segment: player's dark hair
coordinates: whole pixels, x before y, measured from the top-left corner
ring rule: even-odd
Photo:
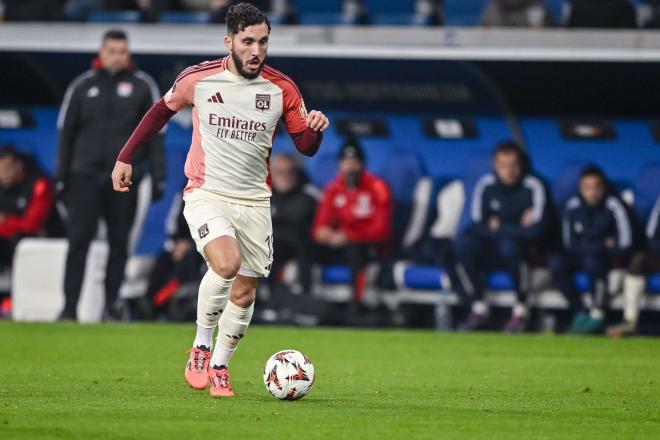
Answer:
[[[106,31],[102,39],[102,43],[104,43],[109,40],[121,40],[128,41],[128,37],[125,31],[118,29],[112,29],[107,31]]]
[[[524,153],[522,147],[516,142],[512,140],[507,140],[501,142],[496,145],[492,155],[495,156],[501,153],[513,153],[521,157]]]
[[[229,34],[234,35],[244,30],[250,26],[260,24],[266,22],[270,34],[271,26],[267,16],[258,8],[251,4],[243,2],[231,6],[228,11],[226,16],[227,30]]]
[[[492,156],[493,158],[497,155],[502,153],[507,154],[515,153],[519,161],[523,175],[528,174],[531,170],[531,163],[528,156],[525,151],[520,144],[513,140],[508,140],[500,142],[496,145],[493,151]]]
[[[594,164],[590,164],[581,169],[580,175],[580,179],[590,176],[591,177],[597,177],[606,184],[607,179],[601,168]]]

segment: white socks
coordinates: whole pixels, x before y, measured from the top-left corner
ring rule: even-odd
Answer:
[[[193,347],[198,347],[202,346],[207,347],[210,351],[212,344],[213,334],[222,313],[227,303],[230,290],[235,278],[229,279],[225,279],[216,274],[210,267],[202,279],[199,288],[197,306],[197,331],[195,339],[193,343]]]
[[[635,275],[626,275],[624,279],[623,291],[624,311],[624,320],[636,326],[639,314],[640,303],[646,288],[646,281],[643,276]]]
[[[193,347],[198,348],[203,346],[210,350],[212,345],[213,334],[215,330],[215,327],[211,328],[208,328],[197,325],[197,331],[195,339],[193,343]]]
[[[229,301],[218,323],[219,329],[215,347],[210,364],[211,367],[218,366],[228,366],[230,360],[238,344],[243,337],[250,323],[255,305],[253,304],[246,308],[241,307]]]
[[[215,328],[226,305],[229,297],[230,290],[235,278],[225,279],[218,275],[211,269],[209,268],[202,279],[199,288],[197,307],[197,325],[209,329]]]

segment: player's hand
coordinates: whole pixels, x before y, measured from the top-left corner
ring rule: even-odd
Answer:
[[[330,239],[330,245],[335,248],[339,248],[344,246],[348,244],[348,238],[343,231],[335,231],[332,235]]]
[[[529,208],[524,211],[524,212],[522,216],[521,223],[523,227],[527,228],[531,227],[534,223],[534,214],[533,209]]]
[[[329,125],[329,121],[327,117],[320,111],[312,110],[308,115],[306,123],[306,126],[311,128],[312,130],[317,131],[323,132]]]
[[[488,227],[490,231],[494,233],[498,231],[500,227],[500,219],[496,216],[492,216],[488,221]]]
[[[129,188],[132,184],[131,178],[132,176],[132,165],[117,161],[111,176],[113,185],[113,189],[118,192],[128,192]]]

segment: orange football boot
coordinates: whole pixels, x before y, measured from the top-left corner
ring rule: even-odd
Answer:
[[[187,383],[193,388],[201,390],[205,389],[209,383],[209,364],[211,357],[211,352],[202,348],[193,348],[189,350],[190,356],[185,368],[185,378]]]
[[[234,396],[233,390],[230,383],[229,376],[229,372],[227,368],[209,368],[208,373],[209,378],[211,385],[210,389],[210,393],[212,397],[229,397]]]

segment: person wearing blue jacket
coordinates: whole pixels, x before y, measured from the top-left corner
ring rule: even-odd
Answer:
[[[632,249],[634,242],[634,232],[629,212],[624,203],[612,190],[604,173],[596,166],[590,165],[581,170],[577,194],[567,201],[562,214],[562,237],[564,252],[551,258],[550,266],[555,282],[571,306],[574,316],[569,332],[574,333],[599,333],[603,330],[604,314],[608,300],[608,291],[607,280],[609,271],[617,260],[624,261]],[[574,282],[574,275],[578,272],[585,272],[589,278],[592,292],[588,292],[591,297],[590,306],[586,308]]]
[[[540,240],[548,229],[548,193],[546,184],[531,171],[528,159],[522,148],[512,140],[497,144],[493,154],[493,171],[482,176],[475,186],[469,207],[471,222],[455,243],[457,278],[461,281],[457,287],[462,296],[466,298],[471,308],[468,318],[460,325],[459,330],[469,331],[487,328],[490,324],[488,305],[484,300],[484,289],[482,279],[488,270],[499,268],[509,273],[513,281],[517,301],[513,308],[511,318],[505,327],[505,331],[520,332],[524,330],[528,320],[527,295],[525,284],[527,261],[530,251]]]
[[[623,322],[607,329],[607,336],[617,338],[636,333],[641,302],[646,288],[646,277],[652,273],[660,272],[660,196],[658,196],[647,222],[645,230],[645,248],[634,254],[628,267],[623,284]]]

